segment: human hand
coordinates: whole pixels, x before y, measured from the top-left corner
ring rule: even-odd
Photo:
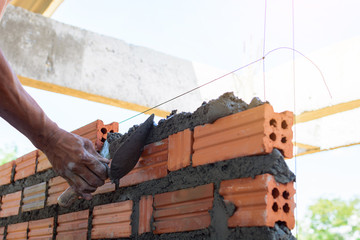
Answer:
[[[99,186],[103,185],[108,176],[107,175],[107,169],[104,163],[108,164],[109,160],[100,156],[94,148],[91,141],[74,134],[65,131],[59,128],[52,136],[43,150],[51,163],[55,172],[56,172],[67,180],[71,187],[81,196],[86,200],[90,200],[92,197],[91,193],[95,191]]]

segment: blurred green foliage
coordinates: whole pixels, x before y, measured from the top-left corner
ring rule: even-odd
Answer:
[[[0,148],[0,165],[2,165],[13,160],[17,158],[17,155],[18,151],[17,146],[8,146]]]
[[[298,239],[313,240],[347,240],[349,239],[360,240],[360,198],[356,198],[347,201],[339,199],[326,199],[320,198],[315,204],[310,206],[307,218],[310,222],[299,224],[299,234]],[[358,189],[358,186],[354,182],[354,190]]]

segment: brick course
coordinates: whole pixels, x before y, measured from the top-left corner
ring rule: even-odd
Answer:
[[[146,146],[136,166],[130,173],[120,180],[119,190],[109,180],[93,194],[93,201],[78,199],[69,211],[56,206],[58,196],[69,186],[62,177],[54,177],[53,170],[43,166],[42,153],[38,152],[37,167],[38,174],[43,174],[40,182],[29,183],[19,177],[15,179],[15,187],[20,184],[24,186],[21,190],[1,196],[0,223],[0,236],[7,228],[8,238],[18,234],[25,238],[39,237],[50,240],[53,235],[58,239],[76,239],[129,238],[150,239],[160,235],[163,239],[188,238],[214,238],[212,231],[223,234],[216,224],[219,210],[225,216],[224,210],[219,207],[221,202],[235,206],[235,211],[222,222],[228,232],[224,236],[232,236],[232,230],[241,227],[269,227],[270,231],[276,232],[278,221],[284,222],[289,229],[294,227],[294,197],[293,179],[281,155],[273,154],[276,148],[289,157],[292,137],[292,114],[288,112],[278,114],[273,112],[271,105],[265,105],[222,118],[211,124],[195,127],[194,132],[189,129],[176,133]],[[103,125],[102,122],[96,121],[75,131],[92,140],[98,151],[107,133],[116,129],[116,124]],[[228,168],[228,164],[242,166],[239,170],[244,171],[252,166],[252,161],[260,166],[264,165],[264,170],[249,174],[256,178],[247,178],[249,175],[240,175]],[[257,151],[242,150],[246,145],[249,140]],[[16,165],[25,168],[31,164],[23,164],[25,157]],[[261,154],[265,157],[253,156],[254,160],[239,157],[255,155]],[[257,143],[252,143],[254,134],[260,136]],[[23,196],[22,212],[19,213],[21,196]],[[0,169],[5,169],[8,177],[10,164]],[[236,140],[240,133],[245,134],[241,141]],[[2,190],[8,188],[7,181],[3,182]],[[207,148],[208,154],[202,154],[203,148]],[[258,121],[249,116],[258,116]],[[280,164],[273,157],[279,157]],[[30,216],[34,213],[33,217],[39,214],[34,220]],[[260,163],[261,159],[267,162]],[[40,216],[47,219],[39,219]]]

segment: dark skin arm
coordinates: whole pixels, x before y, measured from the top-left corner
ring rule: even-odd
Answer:
[[[91,193],[95,191],[97,187],[103,185],[107,175],[106,169],[103,163],[110,163],[107,159],[103,158],[98,154],[89,140],[68,132],[58,127],[44,112],[31,96],[25,91],[17,77],[6,60],[0,49],[0,116],[22,133],[33,143],[33,145],[45,153],[52,165],[54,170],[60,175],[65,178],[78,194],[87,200],[91,199]]]

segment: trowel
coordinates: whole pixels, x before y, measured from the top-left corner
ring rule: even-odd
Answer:
[[[119,180],[133,169],[137,163],[141,155],[147,137],[153,125],[154,113],[148,119],[129,135],[125,141],[120,145],[113,156],[111,161],[110,168],[105,164],[110,180],[118,186],[119,184]],[[62,207],[66,208],[72,206],[70,205],[80,197],[71,186],[59,196],[58,200],[58,204]],[[100,153],[102,156],[109,159],[110,158],[109,151],[109,145],[107,141],[106,141]]]

